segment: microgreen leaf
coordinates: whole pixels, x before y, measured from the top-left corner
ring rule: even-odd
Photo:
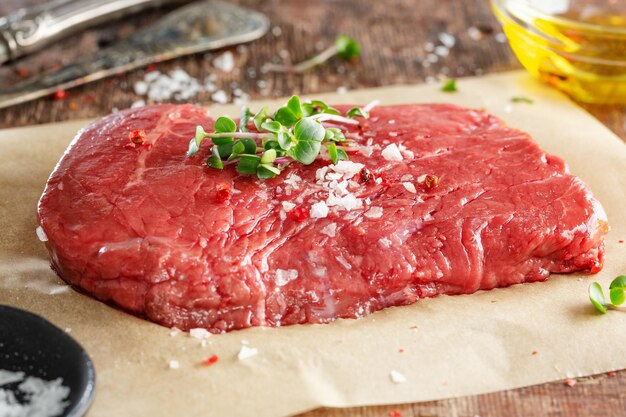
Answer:
[[[192,138],[189,143],[187,154],[188,157],[190,157],[194,155],[198,152],[199,148],[197,144],[197,142],[195,138]]]
[[[316,158],[319,153],[321,146],[321,141],[324,139],[325,131],[324,127],[318,122],[309,118],[303,118],[294,126],[294,136],[296,140],[296,144],[287,151],[288,155],[305,165],[311,164]]]
[[[339,160],[349,160],[349,158],[347,154],[343,148],[339,147],[337,149],[337,155]]]
[[[260,162],[262,164],[272,164],[275,160],[277,156],[276,150],[272,149],[268,149],[262,156]]]
[[[291,127],[295,125],[303,116],[302,108],[300,102],[299,96],[292,96],[288,101],[286,105],[278,109],[273,118],[276,121],[287,127]]]
[[[283,127],[280,122],[274,121],[268,121],[261,124],[261,129],[264,130],[274,133],[276,133],[280,132],[283,128]]]
[[[265,106],[254,116],[253,121],[254,124],[257,130],[257,131],[261,132],[262,130],[262,125],[269,117],[269,110],[267,106]]]
[[[232,149],[232,153],[231,158],[239,154],[245,153],[245,146],[242,141],[238,141],[236,142],[235,142]]]
[[[232,140],[231,142],[219,144],[220,145],[216,145],[218,152],[221,158],[228,158],[233,152],[234,143]]]
[[[360,55],[360,46],[358,42],[352,38],[348,36],[344,35],[339,35],[335,40],[334,46],[336,50],[338,56],[344,59],[349,60],[358,58]]]
[[[600,313],[604,314],[607,312],[607,308],[603,291],[601,286],[598,282],[594,282],[589,285],[588,291],[589,297],[591,302]]]
[[[622,305],[626,299],[626,275],[620,275],[614,279],[611,283],[609,288],[610,290],[610,295],[611,303],[616,306]]]
[[[511,101],[515,103],[522,103],[533,104],[534,102],[534,100],[530,98],[523,96],[517,96],[511,98]]]
[[[369,118],[369,112],[368,112],[362,108],[356,107],[354,107],[347,111],[346,116],[350,118],[361,117],[365,118],[365,119]]]
[[[293,140],[293,136],[290,132],[286,131],[282,131],[277,133],[277,138],[279,145],[283,150],[287,150],[291,147]]]
[[[441,91],[449,93],[456,92],[458,91],[457,86],[457,80],[455,79],[449,79],[444,82],[444,83],[441,89]]]
[[[239,131],[244,132],[250,131],[247,127],[247,126],[251,117],[251,113],[249,107],[245,106],[243,107],[242,108],[242,112],[241,117],[239,123]]]
[[[249,138],[245,138],[240,140],[241,144],[242,142],[244,146],[244,152],[242,153],[251,154],[256,154],[257,150],[257,146],[255,141],[253,139]]]
[[[219,169],[223,169],[223,164],[217,148],[217,146],[213,146],[212,149],[212,154],[207,160],[207,165],[212,168]]]
[[[277,168],[274,166],[270,164],[259,164],[257,168],[257,177],[261,179],[273,178],[277,175],[279,175],[281,171]]]
[[[216,133],[229,133],[237,131],[237,126],[233,120],[225,116],[221,116],[216,120],[214,128]],[[233,141],[233,137],[222,137],[216,138],[212,138],[213,142],[217,145],[228,143]]]
[[[237,166],[237,171],[242,174],[249,174],[247,175],[255,174],[260,163],[261,157],[254,155],[241,154],[240,160]]]
[[[196,127],[196,132],[195,137],[191,139],[189,145],[187,155],[189,157],[195,155],[198,151],[200,146],[203,139],[207,137],[207,133],[204,130],[202,126],[198,125]]]
[[[327,145],[327,149],[330,157],[333,164],[337,164],[339,160],[337,152],[337,148],[336,143],[332,142]]]

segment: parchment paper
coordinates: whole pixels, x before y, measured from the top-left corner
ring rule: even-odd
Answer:
[[[47,253],[35,235],[35,207],[48,175],[76,131],[87,122],[64,123],[0,131],[0,302],[37,312],[71,333],[84,346],[94,360],[97,373],[97,395],[89,416],[285,416],[321,406],[343,406],[411,402],[495,391],[626,368],[625,331],[626,313],[612,312],[604,316],[595,314],[587,299],[587,285],[596,279],[606,287],[618,273],[626,273],[626,245],[617,242],[626,238],[626,146],[604,126],[556,92],[535,82],[523,72],[460,80],[458,94],[441,93],[438,86],[400,86],[324,96],[332,103],[365,103],[377,98],[384,104],[418,102],[449,102],[484,108],[505,119],[510,125],[529,131],[545,149],[568,160],[572,172],[584,178],[606,209],[612,229],[607,238],[606,267],[597,276],[552,276],[548,282],[523,285],[469,295],[422,300],[411,306],[388,309],[360,320],[343,320],[327,325],[307,325],[277,328],[258,328],[210,337],[205,346],[185,333],[171,336],[170,330],[132,316],[67,288],[48,268]],[[260,353],[244,361],[236,359],[243,340]],[[394,384],[388,375],[393,368],[408,379],[404,384]],[[510,97],[523,95],[535,99],[535,104],[511,103]],[[201,360],[216,353],[220,359],[213,367],[201,366]],[[180,369],[168,369],[168,361],[179,360]],[[236,115],[239,110],[220,108]]]

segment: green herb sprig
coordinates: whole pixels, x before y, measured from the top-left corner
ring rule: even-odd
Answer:
[[[209,167],[222,170],[229,163],[237,163],[237,171],[242,174],[256,175],[261,179],[271,178],[281,173],[281,169],[293,161],[308,165],[316,159],[322,148],[326,148],[334,165],[340,160],[348,160],[348,155],[342,146],[353,140],[347,138],[344,132],[338,125],[359,125],[355,117],[368,118],[369,112],[378,102],[373,102],[363,108],[359,107],[352,108],[344,115],[320,100],[313,100],[302,102],[298,96],[292,96],[283,107],[279,107],[272,115],[266,106],[253,116],[248,108],[243,109],[239,125],[229,117],[221,116],[215,121],[214,132],[208,134],[201,126],[197,126],[195,136],[190,140],[187,154],[189,158],[199,151],[201,144],[205,138],[211,138],[213,144],[210,155],[206,162]],[[256,132],[249,130],[250,121],[254,125]],[[323,125],[330,120],[334,125]]]
[[[453,79],[447,79],[444,83],[441,88],[441,91],[448,93],[453,93],[458,91],[457,84],[457,80],[452,78]]]
[[[609,292],[611,304],[609,304],[605,301],[605,297],[601,285],[597,282],[591,283],[588,289],[589,297],[592,304],[600,313],[605,314],[610,309],[620,309],[618,306],[622,305],[626,299],[626,275],[620,275],[612,281],[609,287]]]
[[[268,64],[263,67],[263,70],[277,72],[290,72],[301,73],[306,71],[327,61],[333,57],[338,56],[345,60],[353,60],[359,58],[361,53],[361,49],[359,43],[351,37],[344,35],[340,35],[336,37],[334,44],[311,58],[295,65],[284,65]]]

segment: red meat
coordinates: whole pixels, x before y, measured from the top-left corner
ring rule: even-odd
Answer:
[[[331,321],[337,318],[356,318],[389,306],[404,305],[441,294],[461,294],[547,279],[550,273],[600,270],[608,225],[602,207],[580,179],[567,173],[565,162],[541,150],[528,134],[507,127],[498,119],[482,111],[439,104],[375,107],[370,118],[352,131],[356,141],[349,151],[351,162],[337,167],[321,157],[309,166],[293,164],[271,181],[238,174],[232,165],[219,172],[204,165],[210,146],[207,142],[196,157],[186,158],[186,149],[198,123],[210,132],[213,122],[206,110],[188,105],[158,105],[129,110],[108,116],[81,130],[51,176],[39,204],[38,215],[55,272],[67,282],[103,300],[164,325],[186,329],[202,327],[215,332],[257,326],[271,326]],[[131,144],[129,133],[144,130],[143,143]],[[326,217],[313,217],[323,214],[325,201],[330,207]]]

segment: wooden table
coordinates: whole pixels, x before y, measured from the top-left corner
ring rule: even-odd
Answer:
[[[272,31],[262,39],[244,47],[232,48],[237,69],[229,72],[215,70],[211,60],[220,53],[194,55],[157,66],[164,73],[178,66],[195,77],[203,79],[207,74],[215,74],[217,87],[224,90],[231,99],[237,87],[254,99],[333,91],[339,88],[353,89],[403,83],[420,83],[443,76],[460,77],[521,68],[500,34],[500,29],[485,0],[458,1],[450,0],[395,0],[391,1],[361,0],[303,0],[267,1],[240,0],[236,2],[264,11],[272,20]],[[407,405],[315,410],[300,417],[314,417],[453,416],[507,417],[552,416],[617,416],[626,414],[626,372],[578,380],[576,385],[570,387],[564,381],[485,395]],[[117,108],[126,108],[140,98],[133,91],[133,84],[143,78],[144,70],[139,70],[71,90],[64,100],[42,99],[0,111],[0,128],[102,116]],[[75,57],[125,37],[137,27],[154,20],[163,12],[153,11],[118,23],[98,27],[9,66],[0,67],[0,84],[12,83],[27,75],[71,61]],[[338,33],[350,34],[361,42],[363,54],[359,62],[347,63],[336,60],[304,74],[262,74],[258,68],[271,60],[301,61],[331,43]],[[626,106],[583,106],[626,141]],[[442,33],[454,34],[457,42],[448,55],[429,65],[424,64],[427,57],[426,44],[441,45],[438,36]],[[43,0],[1,0],[0,14],[5,14],[23,5],[38,4]],[[202,104],[211,103],[210,93],[201,93],[193,101]],[[470,35],[468,28],[473,26],[482,30],[482,39]]]

